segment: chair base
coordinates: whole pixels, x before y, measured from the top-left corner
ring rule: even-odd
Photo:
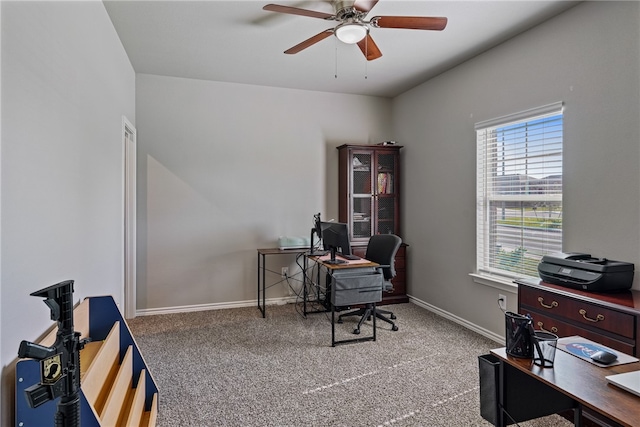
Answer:
[[[337,323],[343,323],[343,317],[360,316],[360,319],[357,326],[354,330],[353,333],[357,335],[360,331],[361,326],[365,321],[370,319],[373,314],[373,304],[367,304],[366,306],[357,310],[339,315]],[[390,319],[396,319],[396,316],[392,312],[376,308],[376,318],[388,323],[391,324],[393,331],[398,331],[398,326]],[[388,318],[384,316],[385,314],[389,316]]]

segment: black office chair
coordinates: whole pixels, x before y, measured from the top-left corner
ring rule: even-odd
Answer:
[[[393,234],[379,234],[371,237],[367,246],[365,258],[379,264],[384,278],[383,291],[389,292],[393,290],[393,285],[390,280],[396,276],[395,263],[395,256],[402,242],[401,238]],[[354,311],[339,315],[338,319],[338,323],[342,323],[342,318],[350,316],[361,316],[359,323],[353,333],[360,334],[360,328],[363,322],[370,319],[373,313],[374,304],[370,303],[359,309]],[[397,332],[398,328],[392,320],[397,318],[392,312],[376,308],[376,318],[388,323],[392,325],[392,330]]]

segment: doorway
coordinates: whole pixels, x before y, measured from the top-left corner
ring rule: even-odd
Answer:
[[[130,319],[136,317],[136,168],[136,131],[132,124],[123,115],[123,123],[122,127],[124,150],[124,312],[125,318]]]

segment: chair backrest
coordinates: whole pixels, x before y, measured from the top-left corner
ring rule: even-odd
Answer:
[[[375,262],[384,266],[382,269],[385,280],[388,281],[392,279],[396,275],[395,264],[395,256],[402,242],[401,238],[393,234],[380,234],[378,235],[373,235],[368,242],[365,258],[368,260]]]

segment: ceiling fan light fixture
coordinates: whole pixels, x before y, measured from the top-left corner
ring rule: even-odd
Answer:
[[[353,44],[357,43],[366,37],[368,32],[368,28],[364,25],[360,23],[347,22],[339,25],[335,29],[335,36],[342,42],[348,44]]]

